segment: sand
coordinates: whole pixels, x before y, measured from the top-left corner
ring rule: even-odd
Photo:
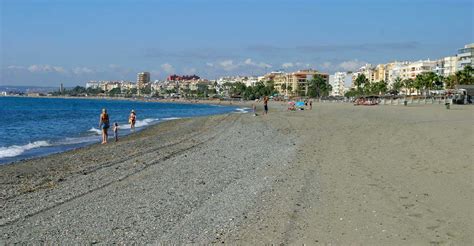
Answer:
[[[398,245],[439,244],[472,245],[474,187],[473,183],[474,107],[454,105],[450,111],[439,105],[379,106],[367,107],[333,103],[316,103],[313,110],[287,112],[284,105],[270,103],[270,115],[232,114],[166,122],[105,146],[97,145],[0,167],[1,200],[0,227],[0,242],[5,243],[25,242],[36,243],[204,243],[275,244]]]

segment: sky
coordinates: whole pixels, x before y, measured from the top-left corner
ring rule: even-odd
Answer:
[[[172,74],[196,74],[204,78],[212,79],[228,75],[260,75],[274,70],[293,71],[300,69],[311,68],[324,72],[352,71],[366,63],[374,64],[408,60],[433,59],[454,55],[466,44],[474,42],[474,0],[309,0],[90,0],[0,0],[0,85],[56,86],[63,82],[66,86],[83,85],[90,80],[136,80],[136,73],[143,71],[151,72],[151,80],[161,80]]]

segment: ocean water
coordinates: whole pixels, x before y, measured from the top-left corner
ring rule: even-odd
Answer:
[[[109,114],[111,125],[116,121],[119,125],[119,137],[130,133],[130,128],[127,121],[130,112],[133,108],[137,114],[136,130],[141,130],[147,126],[168,120],[233,112],[241,113],[246,111],[236,107],[214,105],[192,104],[183,104],[118,100],[78,99],[44,98],[10,97],[0,97],[0,165],[23,159],[60,152],[80,147],[88,144],[100,142],[99,118],[102,108],[106,108]],[[109,136],[113,138],[113,132],[109,128]]]

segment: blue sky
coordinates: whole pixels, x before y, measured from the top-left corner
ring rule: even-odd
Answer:
[[[151,71],[152,80],[164,78],[171,73],[186,74],[196,74],[211,79],[226,75],[253,75],[281,69],[289,71],[310,67],[325,72],[352,70],[365,63],[384,63],[395,60],[435,59],[455,54],[458,49],[474,41],[474,0],[363,0],[359,1],[337,0],[330,1],[288,0],[162,0],[0,0],[1,16],[0,85],[22,85],[53,86],[63,83],[69,86],[82,85],[89,80],[135,80],[137,71]]]

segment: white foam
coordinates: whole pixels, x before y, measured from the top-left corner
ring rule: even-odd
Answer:
[[[35,142],[20,146],[16,145],[11,146],[7,147],[0,147],[0,158],[11,157],[17,156],[28,150],[41,147],[51,146],[51,144],[47,141],[35,141]]]
[[[238,111],[234,113],[248,113],[250,109],[251,108],[237,108],[234,110]]]
[[[87,131],[92,132],[96,134],[97,135],[101,135],[102,133],[102,131],[96,128],[93,127]]]
[[[164,118],[161,120],[166,121],[173,120],[182,119],[178,117],[170,117],[168,118]]]
[[[160,119],[152,118],[146,118],[148,119],[138,120],[136,121],[135,126],[137,128],[144,127],[154,123]],[[119,129],[130,129],[130,124],[126,123],[128,124],[119,124]]]
[[[98,140],[97,139],[97,137],[93,136],[88,136],[90,137],[86,137],[70,138],[66,138],[63,140],[56,142],[55,144],[61,145],[78,144],[86,143],[94,141]]]

